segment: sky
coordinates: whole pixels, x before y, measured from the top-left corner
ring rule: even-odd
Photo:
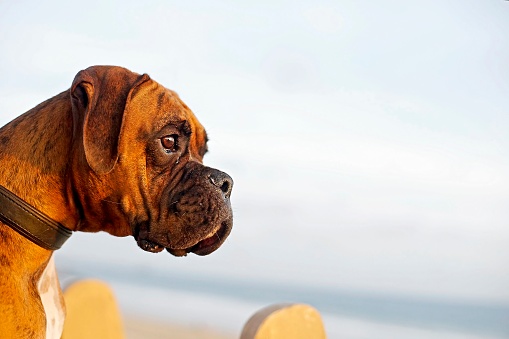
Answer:
[[[46,99],[66,89],[78,71],[94,64],[120,65],[150,77],[179,93],[205,126],[211,141],[205,163],[229,172],[236,183],[233,190],[234,230],[225,245],[209,257],[179,259],[139,252],[133,240],[86,234],[74,236],[64,250],[69,258],[129,258],[134,267],[144,266],[228,277],[302,283],[341,289],[491,302],[509,303],[509,208],[509,94],[509,2],[500,0],[402,1],[247,1],[185,2],[155,1],[89,1],[79,4],[67,1],[0,1],[0,124],[7,122]],[[89,254],[87,247],[98,242],[98,253]]]

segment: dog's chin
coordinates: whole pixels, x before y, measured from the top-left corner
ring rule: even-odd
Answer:
[[[225,240],[231,231],[232,225],[231,219],[226,221],[222,222],[220,228],[215,233],[208,237],[199,241],[195,244],[187,248],[181,248],[183,249],[167,247],[147,239],[137,239],[137,243],[140,248],[148,252],[157,253],[165,249],[171,254],[177,257],[185,256],[189,253],[193,253],[200,256],[204,256],[213,252],[219,248]]]

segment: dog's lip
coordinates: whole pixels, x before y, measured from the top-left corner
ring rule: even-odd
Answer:
[[[149,240],[143,239],[138,239],[137,242],[139,247],[146,251],[150,252],[155,253],[161,252],[165,247],[157,243],[153,242]]]
[[[142,249],[148,252],[157,253],[162,251],[166,247],[149,239],[148,240],[146,228],[143,224],[138,224],[133,227],[133,236],[136,241],[138,246]]]
[[[168,252],[176,256],[184,256],[188,253],[193,253],[200,256],[204,256],[209,254],[213,252],[219,248],[229,234],[231,230],[231,221],[224,221],[218,230],[210,236],[200,241],[194,245],[188,248],[184,249],[176,249],[166,248]]]
[[[221,226],[218,231],[211,236],[199,242],[189,250],[193,253],[202,256],[207,255],[219,248],[229,234],[231,230],[231,224],[227,221],[221,222]]]

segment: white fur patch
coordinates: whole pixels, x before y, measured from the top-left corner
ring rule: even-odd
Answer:
[[[59,286],[54,261],[53,254],[47,266],[42,274],[37,286],[46,316],[46,339],[57,339],[61,338],[64,323],[65,313],[63,306],[61,303]]]

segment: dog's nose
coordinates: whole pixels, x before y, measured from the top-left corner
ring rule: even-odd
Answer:
[[[229,198],[231,194],[233,183],[233,181],[231,177],[227,174],[218,170],[214,169],[212,169],[209,175],[209,179],[212,184],[217,187],[221,190],[225,198]]]

